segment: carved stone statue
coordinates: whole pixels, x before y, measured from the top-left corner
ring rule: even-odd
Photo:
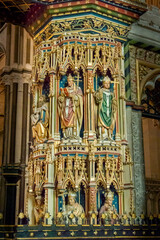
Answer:
[[[42,202],[42,198],[41,196],[37,196],[36,199],[34,210],[34,213],[36,224],[37,225],[43,222],[44,218],[44,214],[45,214],[44,210],[44,206]]]
[[[36,109],[34,109],[34,113],[31,115],[31,119],[32,129],[33,138],[35,138],[38,143],[42,143],[43,141],[47,139],[48,135],[49,118],[48,109],[47,103],[44,102],[44,98],[42,95],[39,99],[39,107]]]
[[[84,210],[82,206],[78,203],[77,204],[75,197],[76,199],[76,193],[73,193],[71,191],[68,195],[68,204],[63,207],[63,211],[62,213],[64,217],[64,219],[66,223],[72,223],[72,224],[76,223],[76,219],[77,219],[79,224],[81,224],[82,221],[81,216],[84,212]]]
[[[114,99],[114,94],[110,91],[110,87],[111,79],[107,76],[103,79],[102,83],[102,87],[98,89],[95,95],[96,104],[98,105],[98,134],[99,138],[104,140],[107,139],[112,139],[113,129],[114,131],[115,119],[115,114],[117,107],[117,102],[115,98]]]
[[[67,87],[63,88],[60,89],[60,94],[58,98],[58,110],[61,122],[61,126],[63,133],[63,137],[66,138],[74,138],[78,136],[79,136],[82,124],[83,112],[83,97],[81,88],[76,86],[77,85],[73,82],[73,78],[70,74],[67,79],[68,85]]]
[[[99,218],[105,219],[109,220],[107,219],[111,219],[113,218],[113,214],[117,214],[117,212],[115,208],[112,204],[114,196],[114,193],[110,191],[111,192],[108,192],[106,196],[104,205],[101,208],[99,212]]]

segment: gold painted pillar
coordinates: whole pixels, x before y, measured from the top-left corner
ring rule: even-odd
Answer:
[[[51,73],[50,71],[50,92],[49,96],[50,100],[50,110],[49,108],[50,116],[50,120],[49,124],[50,136],[49,138],[54,139],[55,129],[55,125],[56,125],[55,123],[56,117],[55,104],[56,106],[55,99],[55,74],[53,70]]]
[[[89,155],[88,159],[89,163],[89,192],[88,191],[89,199],[89,215],[91,218],[93,212],[94,213],[97,215],[97,201],[96,199],[97,187],[95,179],[95,163],[96,159],[95,158],[94,147],[93,143],[90,143],[89,148]]]
[[[89,141],[93,141],[95,137],[95,131],[94,114],[94,102],[93,91],[94,93],[93,86],[93,73],[91,69],[88,69],[87,76],[87,92],[86,90],[87,94],[87,122],[88,130],[87,128],[88,134],[88,139]]]

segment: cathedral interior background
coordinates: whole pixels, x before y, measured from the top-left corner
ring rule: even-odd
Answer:
[[[0,194],[0,239],[111,239],[115,238],[124,239],[160,239],[160,106],[160,0],[154,0],[5,0],[0,0]]]

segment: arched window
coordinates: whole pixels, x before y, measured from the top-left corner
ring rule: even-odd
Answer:
[[[155,75],[148,80],[145,84],[143,88],[142,93],[141,103],[144,108],[142,114],[143,137],[144,149],[145,172],[146,183],[147,201],[147,208],[148,214],[153,213],[151,214],[156,214],[158,203],[156,200],[151,200],[148,196],[155,195],[156,195],[158,187],[158,181],[160,178],[160,162],[159,158],[160,152],[160,74]]]

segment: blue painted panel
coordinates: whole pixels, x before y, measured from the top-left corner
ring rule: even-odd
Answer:
[[[112,204],[114,205],[117,211],[118,214],[119,212],[119,202],[118,195],[115,191],[114,193],[114,199]]]
[[[115,127],[113,131],[113,140],[115,140],[116,130],[116,124]]]
[[[45,77],[42,90],[42,95],[45,95],[46,101],[49,102],[49,96],[50,82],[50,78],[48,74],[45,76]]]
[[[117,211],[118,214],[119,212],[119,198],[116,190],[113,185],[114,184],[111,184],[110,189],[113,193],[114,191],[114,199],[112,204],[114,205]]]
[[[96,74],[94,78],[94,90],[97,91],[102,84],[103,76],[102,75],[98,75]]]
[[[61,212],[63,209],[63,201],[62,196],[59,196],[58,199],[58,212]]]
[[[98,212],[103,205],[105,201],[105,192],[103,188],[102,187],[98,187],[97,196],[97,210]]]
[[[45,122],[45,118],[46,112],[43,110],[42,122],[44,123]]]
[[[77,196],[76,200],[79,204],[83,206],[83,207],[85,211],[85,192],[82,186],[80,187],[80,191],[77,192]]]

